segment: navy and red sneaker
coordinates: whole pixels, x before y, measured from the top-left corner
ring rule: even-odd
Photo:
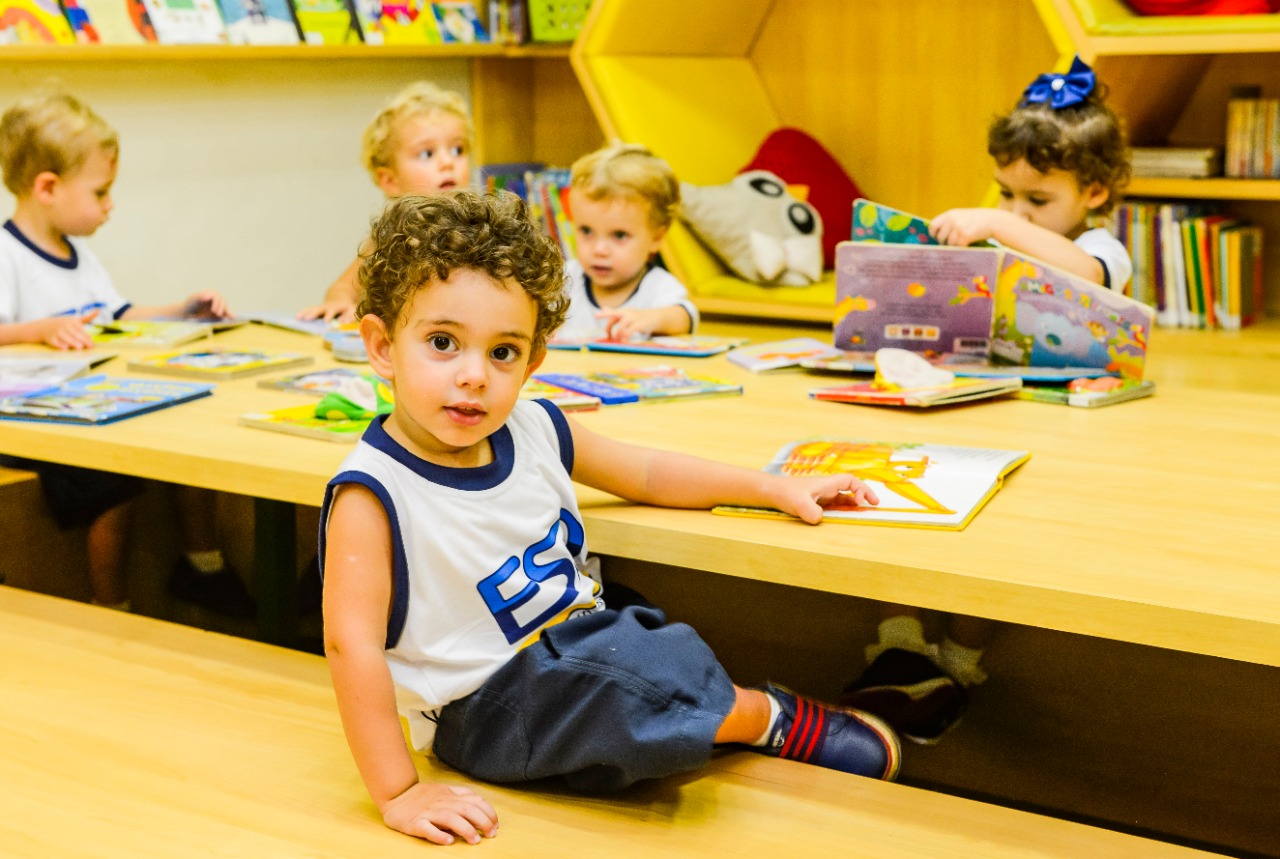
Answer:
[[[767,754],[863,776],[885,780],[895,780],[900,764],[900,745],[892,729],[877,717],[860,711],[827,705],[804,698],[773,684],[767,684],[759,689],[774,697],[779,704],[780,712],[761,751]]]

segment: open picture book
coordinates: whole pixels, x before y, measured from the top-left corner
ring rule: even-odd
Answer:
[[[775,474],[808,476],[850,473],[869,484],[881,500],[878,506],[856,506],[848,495],[824,511],[824,521],[954,530],[962,530],[1004,483],[1004,477],[1030,458],[1029,451],[960,447],[922,443],[888,442],[828,437],[816,437],[790,443],[781,448],[763,471]],[[712,509],[717,514],[769,518],[794,518],[775,510],[723,506]]]
[[[371,418],[347,418],[334,416],[320,417],[315,403],[306,403],[267,411],[246,413],[239,416],[238,421],[241,425],[341,443],[354,443],[360,438],[371,422]]]
[[[56,387],[70,380],[84,375],[90,370],[114,358],[115,354],[99,354],[94,350],[87,353],[65,357],[60,355],[8,353],[0,356],[0,397],[26,395]]]
[[[62,385],[31,394],[0,399],[0,418],[94,425],[105,424],[208,396],[213,386],[209,384],[122,378],[95,375],[71,380]]]
[[[655,402],[743,394],[742,386],[728,381],[698,374],[691,374],[674,366],[656,366],[615,371],[579,374],[571,373],[538,373],[533,379],[599,398],[605,406],[639,402]]]
[[[99,323],[90,321],[86,326],[96,346],[161,348],[178,346],[195,340],[211,336],[215,326],[207,322],[168,320],[119,320]]]
[[[211,348],[207,349],[167,353],[130,360],[127,366],[131,370],[220,381],[235,379],[240,377],[305,365],[313,363],[314,358],[308,355],[288,352],[278,353],[249,350]]]

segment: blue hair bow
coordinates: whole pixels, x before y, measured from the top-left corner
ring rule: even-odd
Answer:
[[[1054,111],[1082,103],[1094,90],[1096,83],[1096,76],[1092,69],[1076,56],[1069,71],[1065,75],[1052,73],[1042,74],[1025,89],[1019,107],[1047,102]]]

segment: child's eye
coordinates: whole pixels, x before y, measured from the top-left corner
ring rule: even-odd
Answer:
[[[519,350],[512,346],[508,345],[501,345],[493,349],[491,353],[493,359],[501,363],[510,363],[516,361],[520,355]]]
[[[420,151],[416,157],[420,160],[431,160],[434,156],[434,150],[428,148]]]
[[[461,145],[456,145],[450,148],[451,155],[456,158],[463,156],[465,154],[466,150],[465,146]]]
[[[432,349],[441,352],[455,351],[456,345],[451,337],[443,334],[435,334],[428,337],[428,343]]]
[[[1041,207],[1048,204],[1049,200],[1041,198],[1030,198],[1029,200],[1030,204],[1037,207]]]
[[[1006,199],[1012,199],[1013,196],[1012,192],[1007,189],[1001,188],[999,192],[1001,198]]]
[[[612,238],[616,241],[623,241],[629,238],[630,234],[624,231],[616,231],[612,234]]]
[[[586,236],[590,236],[592,231],[590,227],[580,225],[577,229],[579,235],[586,237]]]

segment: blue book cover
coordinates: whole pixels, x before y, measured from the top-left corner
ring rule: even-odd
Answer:
[[[101,374],[70,381],[62,385],[25,395],[0,399],[0,418],[95,425],[109,423],[208,396],[214,386],[210,384],[160,381],[111,377]]]
[[[677,367],[658,366],[607,372],[596,372],[584,374],[562,373],[537,374],[534,379],[600,398],[605,406],[640,401],[648,402],[722,395],[741,395],[743,390],[742,386],[725,380],[689,373]]]
[[[301,40],[300,30],[289,0],[217,0],[225,22],[228,39],[231,44],[259,45],[272,44],[298,44]]]

